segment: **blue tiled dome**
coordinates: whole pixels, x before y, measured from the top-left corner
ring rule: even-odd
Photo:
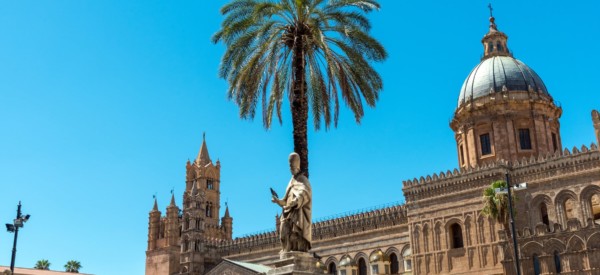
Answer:
[[[539,76],[530,68],[522,62],[510,56],[492,56],[485,59],[474,68],[466,79],[461,89],[458,104],[459,108],[463,104],[472,100],[505,90],[512,91],[530,91],[542,94],[550,97],[545,85]]]

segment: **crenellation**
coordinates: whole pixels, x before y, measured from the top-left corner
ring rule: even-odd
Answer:
[[[436,196],[440,194],[446,194],[458,192],[479,186],[483,186],[487,183],[487,179],[495,177],[502,180],[504,172],[510,166],[513,176],[521,176],[529,181],[541,179],[558,173],[562,175],[583,171],[595,168],[594,163],[588,162],[597,162],[600,156],[597,151],[585,150],[586,146],[582,146],[582,150],[574,148],[572,153],[565,154],[561,156],[555,154],[548,157],[544,157],[540,156],[536,157],[532,156],[528,159],[525,158],[511,166],[505,161],[501,160],[476,169],[466,169],[458,174],[443,178],[427,176],[428,181],[422,176],[418,182],[404,181],[403,191],[407,194],[407,201],[412,201]]]

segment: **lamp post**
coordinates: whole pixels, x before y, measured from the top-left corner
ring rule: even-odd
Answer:
[[[527,184],[526,182],[510,186],[510,179],[508,169],[505,173],[505,177],[507,186],[507,188],[496,188],[495,191],[496,194],[507,194],[508,198],[509,216],[510,220],[509,220],[511,228],[512,234],[512,238],[514,251],[515,265],[517,275],[521,275],[520,266],[520,262],[517,243],[517,239],[514,221],[512,199],[512,193],[511,191],[514,187],[514,190],[520,190],[527,189]]]
[[[10,269],[11,270],[11,274],[14,274],[14,267],[16,255],[16,250],[18,234],[19,228],[22,228],[25,222],[27,222],[30,217],[30,215],[28,214],[23,216],[21,212],[21,203],[20,200],[18,206],[17,211],[17,215],[13,222],[13,224],[8,224],[7,222],[6,227],[8,232],[14,233],[14,239],[12,253]]]
[[[505,174],[505,178],[506,178],[508,198],[509,210],[510,223],[512,232],[513,245],[514,249],[514,255],[517,275],[521,275],[520,268],[519,256],[517,244],[517,239],[514,221],[513,212],[511,189],[510,180],[508,170]]]

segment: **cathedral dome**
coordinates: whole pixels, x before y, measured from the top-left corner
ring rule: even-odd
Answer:
[[[499,55],[495,56],[489,56],[484,59],[473,69],[464,82],[461,89],[458,104],[459,108],[463,104],[478,98],[480,98],[500,92],[517,91],[531,92],[550,97],[546,87],[540,77],[528,66],[519,60],[507,55]]]

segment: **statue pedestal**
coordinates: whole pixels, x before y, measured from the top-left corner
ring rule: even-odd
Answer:
[[[323,271],[317,268],[317,259],[310,254],[306,252],[290,252],[280,252],[280,260],[273,263],[275,267],[267,272],[267,275],[304,275],[323,274]]]

